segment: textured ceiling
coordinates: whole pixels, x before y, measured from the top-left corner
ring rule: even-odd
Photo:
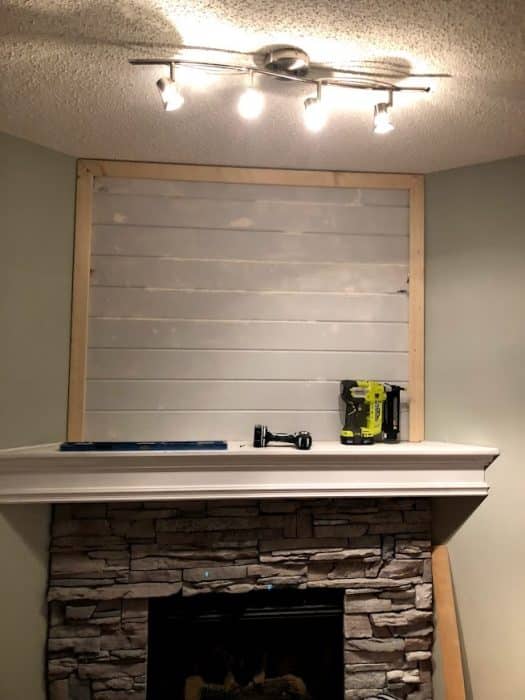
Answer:
[[[2,78],[0,84],[0,130],[76,156],[142,160],[301,168],[427,172],[525,153],[525,0],[308,0],[298,2],[263,0],[1,0],[0,17]],[[314,135],[304,128],[301,103],[311,91],[308,87],[265,79],[266,110],[259,120],[247,123],[238,116],[235,103],[244,83],[241,77],[221,77],[205,91],[187,86],[185,104],[179,112],[163,113],[154,81],[162,74],[157,67],[129,67],[127,58],[172,55],[173,47],[180,43],[255,51],[270,44],[293,43],[307,50],[313,61],[350,61],[385,55],[409,60],[415,72],[450,73],[452,78],[427,81],[434,88],[430,96],[404,96],[396,102],[394,132],[383,137],[371,133],[370,96],[338,89],[330,90],[330,121],[322,132]]]

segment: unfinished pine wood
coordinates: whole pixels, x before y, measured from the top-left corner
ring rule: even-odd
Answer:
[[[446,545],[439,545],[434,548],[432,557],[435,610],[441,657],[446,700],[465,700],[465,689],[459,636],[449,556]]]
[[[377,173],[361,173],[330,171],[291,170],[179,164],[84,159],[78,163],[94,176],[101,177],[184,181],[293,186],[308,187],[386,189],[410,189],[414,176],[403,174]]]
[[[424,403],[424,336],[425,332],[424,311],[424,183],[423,176],[413,178],[410,193],[410,244],[409,263],[410,271],[409,275],[410,283],[409,308],[409,365],[410,407],[410,426],[409,435],[411,441],[423,441],[425,434]]]
[[[89,294],[91,226],[93,176],[80,162],[77,169],[75,225],[74,262],[73,273],[72,310],[69,380],[67,436],[69,440],[82,440],[84,433],[86,363],[88,340],[88,316]]]

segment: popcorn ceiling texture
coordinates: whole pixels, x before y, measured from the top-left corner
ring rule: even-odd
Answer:
[[[327,0],[302,2],[233,0],[4,0],[0,12],[2,83],[0,90],[0,129],[75,156],[158,161],[302,168],[426,172],[520,154],[525,151],[525,71],[525,12],[522,0],[495,2],[487,0]],[[186,105],[178,112],[164,115],[155,86],[159,68],[133,68],[127,64],[128,57],[170,55],[170,48],[181,43],[256,51],[269,44],[295,43],[307,50],[313,61],[346,61],[384,55],[410,60],[414,71],[449,72],[453,78],[429,81],[436,88],[432,96],[399,98],[395,112],[396,131],[384,138],[371,133],[371,98],[335,90],[328,126],[319,134],[310,134],[303,126],[302,103],[310,88],[265,80],[266,110],[257,122],[245,122],[236,113],[236,102],[243,85],[242,78],[221,78],[204,93],[188,87]]]
[[[432,694],[431,674],[432,620],[432,585],[429,498],[394,498],[390,499],[343,499],[169,503],[165,502],[59,505],[54,508],[49,587],[48,680],[49,700],[145,700],[147,681],[148,598],[176,595],[191,596],[217,590],[237,594],[269,588],[336,588],[345,590],[344,627],[345,700],[358,700],[387,689],[401,700],[431,700]]]

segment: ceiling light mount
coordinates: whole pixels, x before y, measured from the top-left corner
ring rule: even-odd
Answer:
[[[289,46],[274,49],[266,54],[263,62],[265,69],[273,73],[282,74],[283,77],[288,76],[303,77],[307,75],[310,63],[309,55],[303,50],[296,47]]]

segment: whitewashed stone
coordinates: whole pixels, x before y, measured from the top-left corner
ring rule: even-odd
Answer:
[[[413,670],[407,671],[403,674],[402,681],[408,684],[416,683],[416,684],[420,683],[420,677],[418,668]]]
[[[392,682],[394,681],[398,681],[402,679],[404,675],[404,671],[402,670],[390,670],[392,671],[387,671],[386,676],[388,681]]]
[[[406,660],[409,662],[415,662],[424,661],[430,659],[432,655],[431,651],[411,651],[406,653]]]

